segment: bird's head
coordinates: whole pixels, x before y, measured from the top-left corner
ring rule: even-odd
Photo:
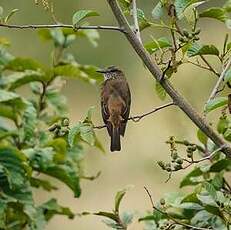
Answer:
[[[110,66],[105,69],[95,71],[101,73],[104,75],[104,80],[113,79],[114,79],[122,75],[123,74],[121,70],[117,67],[115,66]]]

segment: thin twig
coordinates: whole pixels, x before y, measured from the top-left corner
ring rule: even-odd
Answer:
[[[198,160],[191,159],[191,161],[186,159],[182,159],[188,163],[190,164],[188,164],[180,169],[180,170],[189,168],[191,166],[194,164],[198,164],[199,163],[207,160],[211,160],[213,157],[215,155],[224,148],[226,147],[225,144],[224,146],[219,148],[215,150],[210,154],[209,155]]]
[[[207,104],[213,99],[214,99],[216,95],[219,90],[219,88],[224,79],[226,73],[231,66],[231,57],[228,62],[224,68],[220,76],[213,89],[210,95],[208,100],[205,105],[205,108]]]
[[[134,32],[139,40],[141,42],[142,42],[140,32],[138,19],[137,10],[136,0],[132,0],[132,12],[134,24]]]
[[[206,228],[198,227],[183,223],[184,222],[179,221],[166,212],[164,211],[163,211],[155,206],[153,201],[152,196],[148,189],[144,185],[144,188],[149,198],[152,205],[153,210],[156,211],[157,211],[171,220],[177,225],[180,225],[191,229],[202,230],[207,230],[212,228]]]
[[[200,55],[201,58],[208,67],[210,71],[214,73],[215,75],[220,76],[218,72],[213,68],[203,55]]]
[[[113,26],[103,26],[99,25],[85,26],[75,26],[68,24],[32,24],[22,25],[10,24],[6,24],[0,23],[0,27],[2,27],[14,29],[34,29],[51,28],[70,28],[76,30],[93,30],[91,29],[102,30],[118,31],[124,33],[125,33],[124,29],[119,27]]]
[[[196,63],[189,60],[186,62],[189,63],[198,67],[206,70],[211,71],[211,69],[207,66],[201,65],[200,63]]]
[[[138,122],[143,118],[152,114],[160,110],[170,106],[175,105],[174,101],[169,103],[155,108],[149,112],[139,115],[129,117],[127,120],[128,122],[128,120],[132,120],[134,122]],[[95,126],[92,128],[96,129],[99,129],[106,128],[106,125],[101,125],[103,126]]]
[[[160,106],[156,108],[155,108],[149,112],[145,113],[141,115],[133,116],[128,118],[128,120],[131,120],[135,122],[138,122],[143,118],[160,110],[170,106],[175,105],[175,104],[174,102],[170,102],[170,103]]]

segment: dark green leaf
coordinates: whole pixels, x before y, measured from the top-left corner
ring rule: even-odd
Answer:
[[[231,169],[231,160],[229,159],[223,159],[213,164],[210,168],[210,172],[222,172],[220,171],[225,170],[230,171]]]
[[[113,213],[107,212],[103,212],[101,211],[97,213],[94,213],[94,215],[106,217],[110,219],[115,221],[116,223],[118,219],[117,216]]]
[[[195,168],[194,170],[189,173],[189,174],[184,177],[180,184],[180,186],[181,188],[189,185],[194,185],[198,184],[198,182],[194,182],[192,179],[192,178],[201,176],[203,173],[200,168]]]
[[[53,216],[57,214],[60,215],[64,215],[71,219],[73,219],[75,215],[69,208],[61,206],[58,204],[56,199],[50,199],[50,200],[38,207],[38,209],[42,210],[45,216],[47,222],[48,221],[53,217]]]
[[[32,177],[30,180],[31,187],[32,186],[36,188],[42,188],[47,191],[57,190],[57,187],[56,187],[49,182],[49,181],[38,178],[36,178]]]
[[[31,169],[27,163],[27,160],[24,154],[16,149],[4,147],[0,147],[0,186],[4,193],[21,201],[22,200],[32,201],[31,193],[32,192],[28,190],[28,177],[29,177],[31,173]]]
[[[188,50],[187,54],[190,58],[191,57],[199,55],[214,55],[219,56],[219,50],[213,45],[202,45],[198,43],[193,43],[189,49]]]
[[[75,197],[79,197],[81,193],[81,191],[79,183],[79,169],[77,163],[72,159],[68,159],[60,163],[56,162],[54,157],[55,155],[52,148],[48,147],[42,149],[40,148],[24,150],[24,151],[29,158],[34,169],[39,172],[46,174],[58,179],[59,180],[66,184],[74,193]]]

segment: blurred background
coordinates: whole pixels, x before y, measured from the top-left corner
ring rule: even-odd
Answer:
[[[77,213],[85,211],[110,211],[113,207],[115,193],[127,185],[134,185],[133,189],[128,192],[121,206],[122,210],[138,210],[136,214],[139,218],[146,210],[151,210],[151,205],[143,187],[147,186],[152,193],[154,201],[158,199],[165,193],[179,191],[178,185],[181,177],[188,172],[176,173],[169,182],[165,183],[168,175],[157,166],[157,160],[169,160],[169,149],[165,142],[171,135],[175,135],[177,139],[186,139],[197,142],[195,133],[197,129],[183,113],[176,108],[171,107],[145,118],[139,123],[129,122],[125,137],[122,141],[122,152],[110,154],[109,150],[109,139],[105,129],[97,130],[97,134],[107,150],[107,154],[103,155],[96,149],[87,149],[87,155],[85,163],[85,168],[87,175],[95,175],[98,171],[102,172],[99,178],[93,181],[82,180],[82,194],[79,199],[75,199],[71,191],[61,183],[57,184],[60,189],[50,194],[39,190],[35,190],[35,198],[38,203],[42,202],[53,196],[57,197],[60,203],[69,207]],[[100,31],[100,38],[98,47],[94,47],[85,39],[78,39],[70,50],[81,64],[90,64],[103,67],[113,64],[119,66],[125,71],[132,93],[132,101],[131,114],[135,115],[149,111],[153,108],[167,102],[169,98],[164,102],[159,100],[155,92],[155,83],[152,77],[143,65],[122,34],[116,32]],[[206,71],[201,70],[189,65],[185,65],[180,68],[178,73],[173,76],[174,84],[185,97],[196,107],[198,111],[202,111],[203,106],[216,79],[213,75]],[[70,117],[73,124],[83,117],[90,106],[96,106],[94,117],[94,124],[102,124],[99,105],[100,89],[80,81],[69,81],[64,90],[70,112]],[[32,57],[44,63],[50,63],[52,46],[50,43],[42,43],[35,30],[11,30],[0,28],[0,35],[8,38],[12,43],[10,50],[15,56]],[[72,16],[75,11],[81,9],[90,9],[98,11],[101,16],[88,20],[93,25],[117,25],[105,0],[53,0],[56,18],[63,23],[71,24]],[[50,15],[40,6],[36,6],[33,0],[0,0],[0,4],[6,13],[15,8],[21,9],[12,19],[10,23],[21,24],[47,24],[52,23]],[[66,229],[70,230],[109,229],[101,222],[100,217],[91,216],[77,217],[73,220],[69,220],[61,216],[57,216],[49,223],[47,230],[55,229],[59,230]],[[200,24],[202,31],[202,42],[213,43],[221,49],[225,34],[230,33],[223,24],[216,21],[203,19]],[[151,18],[151,12],[157,1],[151,0],[138,0],[138,6],[145,11],[146,17]],[[156,38],[169,35],[158,29],[149,29],[143,33],[143,41],[151,40],[150,34]],[[130,229],[141,229],[141,225],[135,221]],[[224,3],[220,0],[214,1],[210,4],[216,5]],[[209,59],[211,63],[216,64],[214,59]]]

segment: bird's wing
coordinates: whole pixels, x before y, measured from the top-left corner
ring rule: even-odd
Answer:
[[[108,93],[109,87],[107,85],[107,81],[105,82],[104,83],[102,87],[101,100],[101,111],[102,117],[104,122],[107,127],[108,132],[111,137],[112,131],[112,126],[110,122],[108,122],[108,120],[110,116],[108,108],[108,104],[109,92]]]
[[[130,111],[131,99],[131,95],[129,87],[127,82],[123,80],[121,81],[119,81],[115,82],[114,88],[117,90],[118,95],[120,95],[120,96],[124,102],[123,108],[122,109],[122,113],[121,115],[124,120],[125,121],[121,123],[120,133],[123,137],[125,132],[127,120],[129,117]]]

